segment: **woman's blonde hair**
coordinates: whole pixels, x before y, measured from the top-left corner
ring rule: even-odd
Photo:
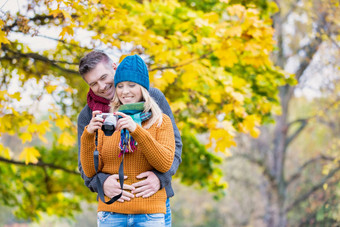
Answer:
[[[148,91],[143,87],[138,84],[135,84],[140,87],[143,99],[145,101],[144,106],[144,111],[142,112],[146,112],[151,111],[151,117],[152,118],[148,119],[147,123],[144,127],[145,129],[149,129],[152,125],[158,121],[157,127],[161,126],[162,120],[162,112],[158,105],[150,95]],[[117,89],[113,98],[110,104],[111,110],[111,112],[117,112],[119,108],[122,104],[119,99],[117,93]]]

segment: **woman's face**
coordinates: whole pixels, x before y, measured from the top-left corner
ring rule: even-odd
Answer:
[[[142,101],[142,93],[140,85],[133,82],[127,81],[123,82],[121,82],[117,84],[116,89],[117,95],[119,99],[122,104],[134,103]]]

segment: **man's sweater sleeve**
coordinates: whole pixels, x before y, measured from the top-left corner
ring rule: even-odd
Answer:
[[[81,141],[81,137],[83,133],[84,129],[89,123],[91,119],[92,115],[90,108],[86,105],[80,113],[78,117],[77,131],[78,139],[78,168],[82,178],[83,178],[85,185],[93,192],[98,192],[97,186],[96,179],[95,177],[90,178],[86,176],[83,170],[81,163],[80,157]],[[105,173],[99,172],[98,175],[101,185],[103,185],[105,181],[110,175]]]
[[[163,93],[159,90],[155,88],[150,88],[150,94],[159,106],[163,113],[169,116],[171,120],[175,137],[175,145],[176,143],[175,154],[174,159],[171,167],[170,170],[165,173],[162,173],[156,170],[153,171],[159,179],[161,184],[161,188],[165,187],[166,186],[171,182],[172,176],[176,173],[180,163],[181,163],[182,146],[182,142],[180,134],[175,122],[173,114],[169,105]]]

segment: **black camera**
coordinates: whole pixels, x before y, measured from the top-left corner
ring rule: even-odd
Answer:
[[[104,119],[103,126],[102,124],[102,129],[106,137],[107,136],[111,136],[115,130],[116,125],[117,123],[118,117],[117,115],[113,115],[113,113],[104,113],[96,115],[96,117],[100,117],[100,118]]]

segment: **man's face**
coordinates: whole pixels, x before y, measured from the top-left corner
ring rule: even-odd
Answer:
[[[115,74],[114,65],[110,68],[104,63],[101,62],[97,64],[97,65],[94,69],[84,75],[84,78],[87,83],[95,94],[99,96],[107,99],[110,100],[113,98],[115,90],[114,85],[114,76]]]

